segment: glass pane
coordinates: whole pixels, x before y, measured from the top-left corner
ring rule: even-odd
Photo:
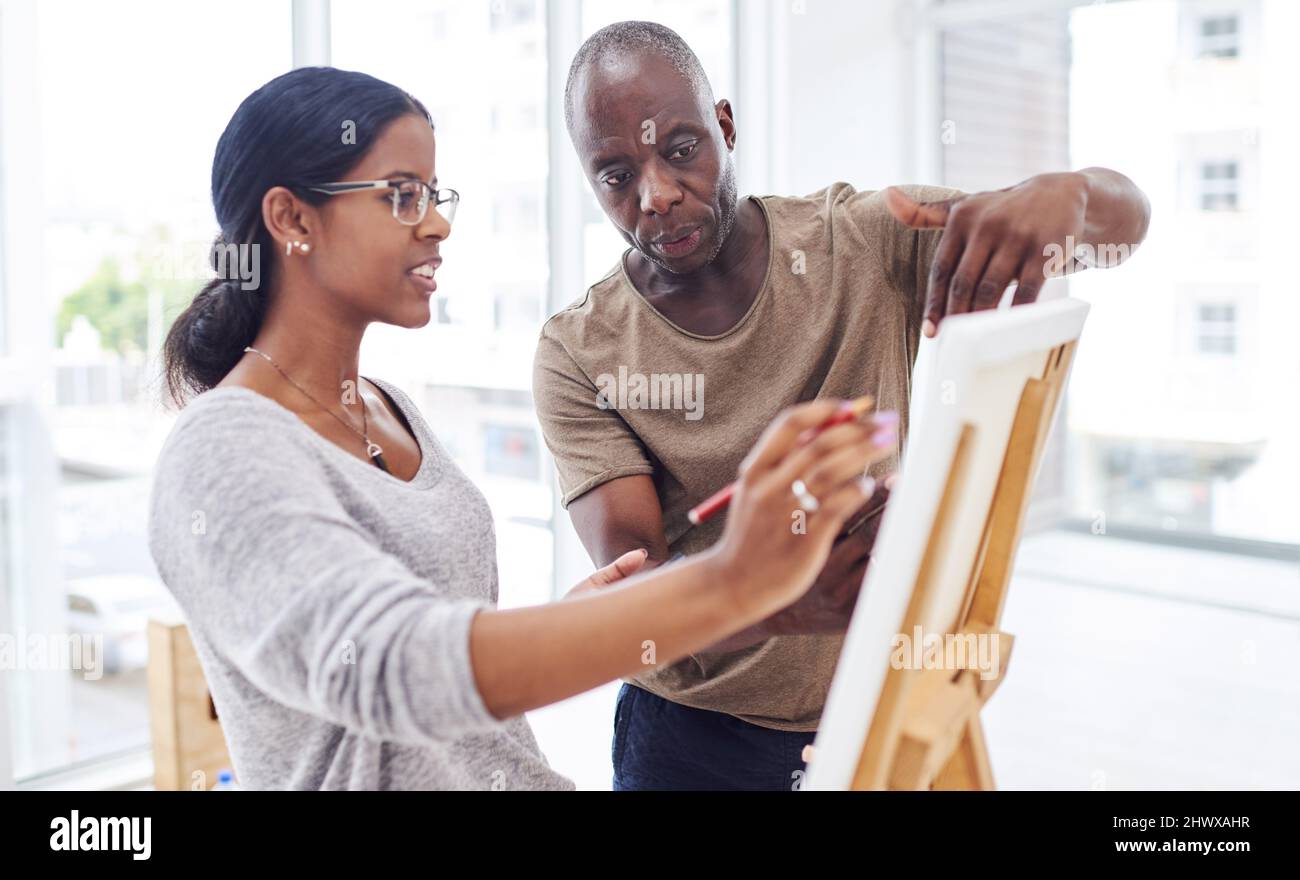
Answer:
[[[1260,145],[1287,139],[1292,124],[1283,102],[1265,102],[1264,68],[1283,59],[1264,57],[1266,43],[1236,42],[1263,27],[1259,4],[1243,4],[1241,16],[1197,18],[1195,5],[1143,1],[1078,8],[1071,13],[1071,166],[1102,164],[1123,170],[1138,180],[1152,201],[1151,235],[1132,263],[1103,277],[1086,272],[1070,281],[1073,293],[1094,303],[1073,383],[1069,424],[1077,455],[1071,463],[1077,513],[1086,517],[1105,510],[1112,523],[1180,533],[1300,544],[1300,521],[1290,509],[1300,483],[1300,415],[1293,404],[1300,375],[1292,344],[1285,338],[1297,315],[1284,244],[1268,245],[1274,228],[1290,211],[1290,158]],[[1258,50],[1230,58],[1202,58],[1209,37]],[[1141,359],[1114,356],[1121,351],[1141,352]]]
[[[1097,165],[1118,169],[1132,177],[1151,199],[1153,221],[1148,239],[1128,264],[1105,272],[1084,272],[1048,287],[1091,301],[1093,309],[1076,360],[1064,418],[1048,451],[1038,486],[1039,499],[1055,491],[1072,517],[1103,527],[1174,533],[1193,541],[1208,537],[1300,544],[1300,519],[1289,513],[1291,497],[1300,485],[1300,410],[1279,402],[1294,400],[1300,374],[1287,333],[1298,313],[1286,266],[1289,164],[1290,120],[1281,102],[1265,102],[1265,67],[1286,61],[1262,56],[1264,43],[1245,38],[1261,31],[1260,4],[1242,3],[1242,15],[1208,20],[1197,16],[1195,4],[1137,0],[967,21],[940,32],[942,119],[954,124],[957,136],[942,149],[943,183],[969,190],[997,188],[1040,172]],[[1205,36],[1229,37],[1244,50],[1237,58],[1203,57]]]
[[[146,0],[133,4],[127,28],[120,5],[48,0],[21,17],[11,5],[0,9],[6,26],[26,28],[20,36],[33,54],[0,58],[0,104],[34,99],[40,122],[28,131],[5,131],[6,180],[35,175],[40,187],[7,188],[12,208],[40,227],[42,288],[5,294],[42,297],[51,318],[48,363],[33,380],[52,391],[47,417],[30,420],[48,438],[28,432],[0,456],[21,474],[23,487],[49,485],[57,493],[47,521],[16,522],[18,543],[35,545],[53,533],[49,578],[15,578],[10,594],[16,627],[42,663],[10,674],[15,776],[24,777],[149,744],[150,735],[144,663],[146,619],[173,608],[147,550],[145,527],[151,468],[172,421],[158,406],[157,355],[166,326],[210,274],[204,260],[216,228],[210,202],[211,161],[217,138],[241,99],[292,64],[289,5],[237,0],[221,6],[221,22],[239,22],[237,54],[210,6]],[[32,255],[10,254],[19,263]]]
[[[438,185],[460,191],[453,233],[443,247],[434,319],[419,331],[375,325],[368,330],[361,355],[366,369],[397,383],[412,396],[445,446],[487,498],[495,515],[499,553],[501,606],[547,602],[551,597],[551,481],[531,400],[532,359],[542,321],[548,275],[545,217],[547,173],[545,18],[542,0],[498,0],[489,4],[449,0],[389,0],[383,3],[337,0],[332,3],[332,64],[384,78],[413,94],[429,108],[436,126]],[[395,46],[420,46],[415,52],[394,51]]]

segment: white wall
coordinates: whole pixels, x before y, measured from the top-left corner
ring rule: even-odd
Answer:
[[[926,156],[915,148],[917,85],[911,0],[770,0],[764,3],[740,2],[739,27],[740,92],[736,100],[738,130],[737,158],[743,192],[807,194],[838,180],[846,180],[860,189],[876,189],[898,182],[930,182],[921,171]],[[751,151],[760,157],[750,162]]]

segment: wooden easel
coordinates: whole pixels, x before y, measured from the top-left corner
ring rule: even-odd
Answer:
[[[200,662],[186,625],[178,620],[151,619],[147,626],[149,654],[147,673],[154,761],[154,790],[208,790],[217,781],[219,770],[233,766]]]
[[[982,679],[977,669],[889,669],[850,787],[855,790],[989,790],[995,787],[979,711],[1005,677],[1013,638],[998,628],[1033,483],[1074,354],[1075,340],[1049,350],[1041,378],[1028,379],[1022,392],[976,559],[967,583],[963,610],[955,630],[963,636],[997,637],[998,675]],[[966,423],[961,431],[922,563],[900,631],[910,634],[937,583],[932,561],[945,557],[951,535],[954,496],[963,484],[975,427]]]

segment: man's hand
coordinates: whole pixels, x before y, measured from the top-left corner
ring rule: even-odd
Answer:
[[[1038,175],[1009,188],[930,203],[919,203],[893,187],[886,191],[887,207],[900,222],[917,229],[944,229],[930,269],[923,334],[933,337],[943,316],[996,307],[1010,282],[1017,283],[1012,305],[1035,302],[1045,280],[1090,265],[1105,269],[1125,261],[1144,239],[1150,222],[1150,204],[1143,192],[1126,176],[1108,169],[1092,167],[1073,172]]]
[[[934,336],[943,316],[995,308],[1009,284],[1017,283],[1012,305],[1035,302],[1045,280],[1050,277],[1062,254],[1072,264],[1072,249],[1065,250],[1069,242],[1084,243],[1088,190],[1087,180],[1079,173],[1043,174],[1004,190],[978,193],[936,202],[916,202],[895,187],[886,190],[886,203],[894,217],[912,228],[945,230],[931,265],[925,312],[924,336]]]
[[[795,634],[828,634],[845,632],[852,615],[880,525],[884,507],[888,499],[889,489],[882,483],[876,487],[869,502],[851,519],[847,533],[838,538],[825,566],[806,595],[768,620],[769,628],[774,635]]]
[[[854,609],[892,485],[897,475],[891,476],[877,484],[870,500],[851,518],[844,534],[837,538],[825,565],[807,593],[791,605],[765,620],[710,647],[710,651],[733,651],[777,635],[836,634],[845,632]]]
[[[647,558],[647,550],[639,549],[625,553],[606,566],[598,570],[568,591],[564,598],[568,599],[598,590],[618,582],[640,571]]]

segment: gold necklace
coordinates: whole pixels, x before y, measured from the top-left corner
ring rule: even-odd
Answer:
[[[283,377],[320,408],[328,413],[350,430],[358,435],[366,444],[366,452],[376,466],[388,473],[389,469],[382,455],[383,451],[379,445],[371,440],[368,434],[368,428],[367,411],[358,380],[358,395],[361,401],[363,426],[360,431],[353,425],[324,405],[291,377],[265,353],[247,345],[243,351],[258,354],[274,367]]]

